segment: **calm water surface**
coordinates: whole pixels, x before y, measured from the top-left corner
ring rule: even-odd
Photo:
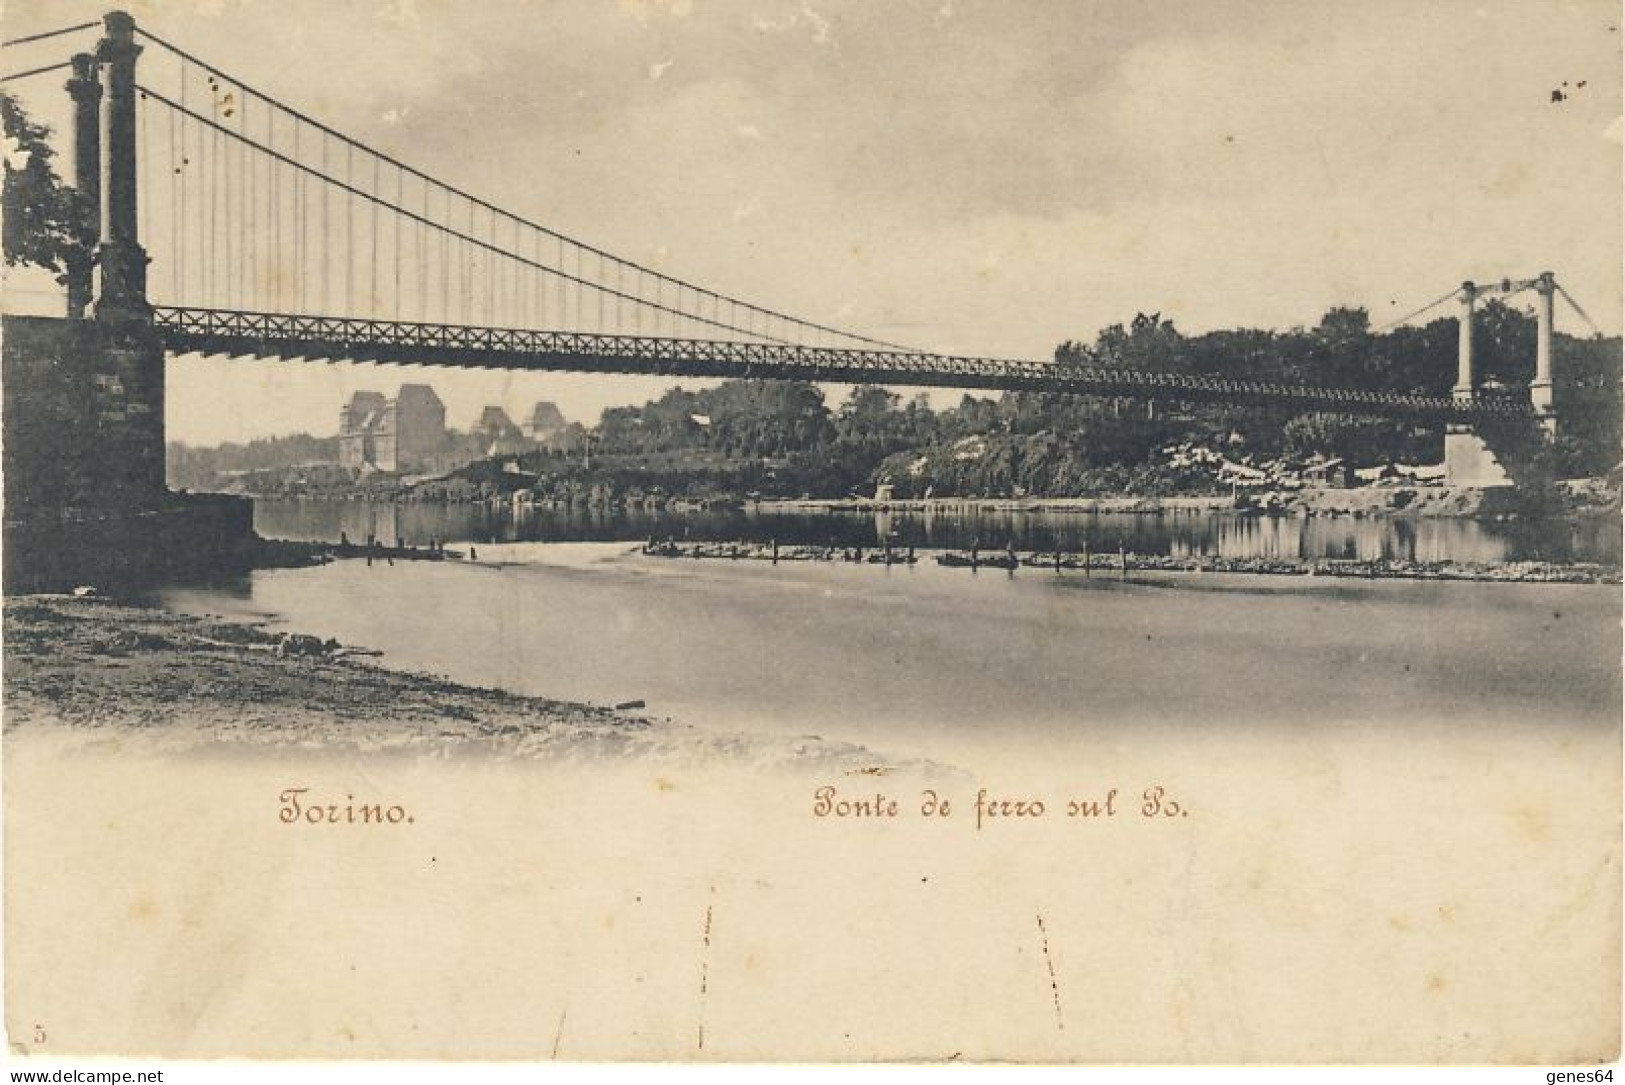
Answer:
[[[388,663],[521,693],[600,703],[645,699],[649,712],[706,726],[857,741],[889,753],[975,759],[1014,745],[1042,757],[1091,756],[1125,741],[1218,742],[1273,727],[1285,742],[1313,742],[1316,735],[1447,730],[1469,734],[1509,728],[1618,727],[1621,594],[1609,586],[1447,583],[1175,574],[1114,577],[1022,570],[1016,573],[835,564],[698,561],[646,558],[624,543],[483,543],[478,564],[340,562],[319,568],[261,571],[231,588],[167,592],[168,605],[195,612],[276,618],[288,628],[385,650]],[[1236,523],[1235,530],[1278,531],[1281,524]],[[1221,525],[1207,524],[1205,539],[1227,540]]]
[[[399,539],[419,544],[431,540],[486,542],[637,541],[656,535],[707,541],[742,539],[763,542],[874,547],[887,537],[899,546],[1002,549],[1009,541],[1019,549],[1116,550],[1120,545],[1138,553],[1229,557],[1451,560],[1489,563],[1514,560],[1620,561],[1621,540],[1618,520],[1567,524],[1489,523],[1448,519],[1247,517],[1225,514],[1026,513],[967,510],[933,513],[875,513],[744,510],[673,513],[575,508],[519,510],[490,506],[309,501],[256,501],[255,528],[266,537],[337,542],[342,533],[355,542],[373,535],[387,542]]]

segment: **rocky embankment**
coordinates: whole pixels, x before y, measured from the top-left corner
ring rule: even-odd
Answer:
[[[1245,501],[1246,512],[1309,516],[1450,518],[1495,520],[1516,519],[1530,515],[1530,497],[1510,487],[1476,488],[1414,484],[1391,480],[1372,485],[1348,488],[1316,487],[1256,493]],[[1549,496],[1551,505],[1545,515],[1581,517],[1620,515],[1620,492],[1602,480],[1575,480],[1558,487]]]

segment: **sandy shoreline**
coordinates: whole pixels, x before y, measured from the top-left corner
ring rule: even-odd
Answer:
[[[238,622],[211,620],[103,599],[39,595],[5,600],[4,730],[49,726],[85,733],[139,733],[174,751],[207,746],[310,748],[437,753],[480,749],[500,757],[580,761],[728,762],[762,768],[793,765],[859,774],[895,768],[861,746],[805,736],[740,735],[601,706],[510,694],[389,667],[356,650]]]

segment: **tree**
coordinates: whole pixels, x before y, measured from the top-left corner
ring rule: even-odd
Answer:
[[[1324,314],[1320,323],[1309,335],[1308,360],[1321,381],[1341,386],[1364,388],[1381,387],[1384,375],[1384,360],[1373,349],[1374,344],[1370,333],[1368,312],[1363,308],[1334,307]]]
[[[1100,363],[1140,371],[1167,372],[1187,372],[1189,367],[1185,352],[1185,341],[1170,319],[1164,319],[1160,311],[1152,314],[1137,313],[1127,330],[1120,324],[1105,328],[1098,335],[1094,352]]]
[[[1311,412],[1295,416],[1286,423],[1283,434],[1285,451],[1293,455],[1303,457],[1317,452],[1344,459],[1349,467],[1406,458],[1412,453],[1411,427],[1393,420],[1350,416],[1323,412]]]
[[[1490,298],[1474,316],[1474,348],[1475,362],[1479,381],[1493,380],[1509,388],[1523,388],[1533,378],[1536,347],[1536,325],[1533,316],[1508,305],[1501,298]]]
[[[837,411],[834,424],[836,439],[844,446],[873,454],[876,461],[906,444],[906,420],[898,408],[900,397],[884,387],[865,385],[854,388],[846,402]]]
[[[31,119],[14,95],[0,90],[0,111],[5,143],[3,192],[0,197],[4,213],[3,240],[4,259],[7,266],[31,265],[52,272],[59,283],[66,281],[70,261],[93,243],[88,226],[90,219],[76,191],[63,184],[53,168],[54,151],[49,142],[52,129]]]

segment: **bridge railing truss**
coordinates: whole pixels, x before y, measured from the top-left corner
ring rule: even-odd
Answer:
[[[1279,384],[1219,377],[1033,361],[790,344],[443,324],[185,307],[157,307],[154,321],[166,349],[171,353],[545,371],[607,372],[680,377],[788,379],[825,382],[1048,392],[1197,404],[1215,402],[1461,422],[1483,417],[1529,415],[1530,403],[1515,397],[1482,394],[1471,403],[1444,396]]]

